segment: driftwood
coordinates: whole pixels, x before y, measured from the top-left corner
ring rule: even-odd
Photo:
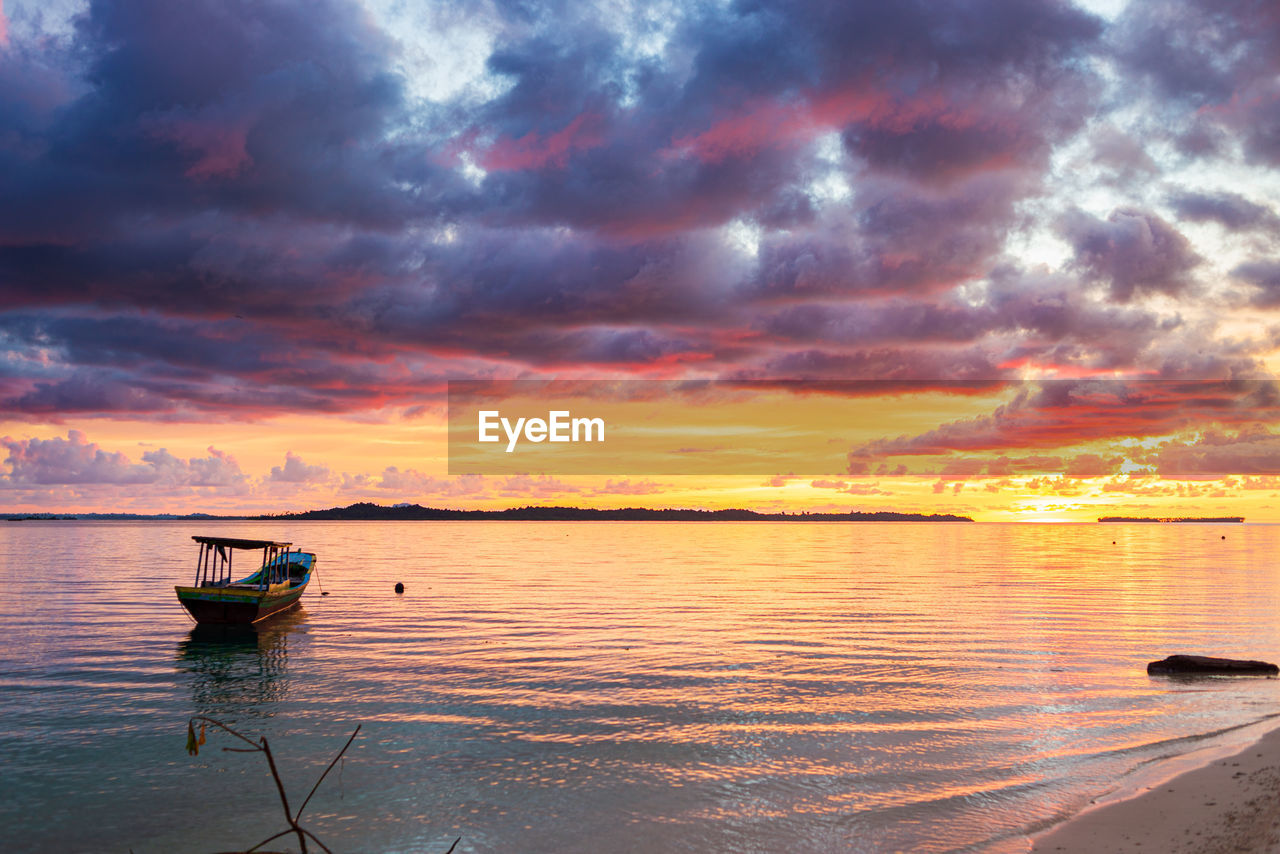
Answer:
[[[302,854],[308,853],[307,839],[311,840],[327,854],[334,853],[311,832],[299,824],[300,816],[323,781],[343,756],[360,731],[363,725],[358,725],[342,748],[319,777],[297,811],[291,811],[283,782],[280,776],[270,747],[265,736],[261,736],[255,741],[222,722],[207,716],[194,716],[188,720],[187,749],[191,755],[198,755],[200,745],[205,743],[205,731],[206,725],[222,730],[250,745],[246,748],[222,747],[223,752],[258,752],[264,755],[278,792],[285,821],[289,824],[286,829],[267,838],[247,850],[242,854],[274,854],[260,849],[267,843],[288,835],[295,835]],[[461,840],[459,836],[445,854],[451,854]],[[198,738],[195,726],[196,722],[200,724]]]
[[[316,836],[298,824],[298,819],[323,780],[342,757],[361,729],[359,724],[346,743],[318,779],[306,798],[296,812],[292,812],[270,748],[265,735],[254,741],[220,721],[206,716],[196,716],[189,719],[187,749],[193,755],[198,754],[199,746],[205,739],[204,731],[206,724],[222,730],[249,744],[249,748],[221,748],[226,752],[259,752],[264,754],[279,795],[285,819],[290,827],[270,837],[247,850],[253,853],[268,842],[290,834],[296,835],[301,851],[306,854],[308,837],[328,854],[333,854]],[[196,739],[194,725],[200,722],[200,736]]]
[[[1280,674],[1280,667],[1272,663],[1254,660],[1246,660],[1189,655],[1172,655],[1162,660],[1152,662],[1147,665],[1147,674],[1162,675],[1267,675],[1274,676]]]

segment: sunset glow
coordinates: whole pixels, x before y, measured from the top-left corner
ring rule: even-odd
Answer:
[[[549,505],[899,511],[964,514],[985,521],[1088,521],[1104,515],[1280,517],[1280,394],[1274,386],[1280,353],[1280,18],[1269,4],[1200,2],[918,4],[900,12],[874,4],[505,4],[488,0],[416,7],[380,0],[260,4],[4,0],[0,17],[0,507],[9,512],[273,513],[367,502],[473,508]],[[447,382],[472,379],[876,381],[875,387],[805,396],[769,387],[720,404],[716,418],[778,424],[778,438],[829,450],[839,466],[802,473],[782,460],[772,472],[661,475],[639,463],[603,475],[528,471],[449,475]],[[811,435],[786,437],[803,406]],[[994,380],[982,393],[957,390],[958,381]],[[697,429],[691,409],[665,428]]]

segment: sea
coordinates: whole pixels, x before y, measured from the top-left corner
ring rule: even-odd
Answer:
[[[1148,677],[1145,663],[1177,652],[1280,660],[1280,526],[1245,524],[1054,524],[779,522],[569,522],[25,521],[0,524],[0,847],[13,852],[204,852],[244,850],[289,827],[265,755],[210,723],[196,756],[187,750],[188,720],[204,715],[269,748],[292,811],[359,728],[353,741],[308,801],[297,823],[336,852],[459,852],[1005,852],[1026,850],[1028,837],[1198,751],[1246,742],[1280,712],[1280,679]],[[195,578],[196,534],[290,541],[317,556],[317,570],[299,608],[246,633],[197,630],[177,602],[173,587]],[[298,851],[297,837],[287,835],[259,850]]]

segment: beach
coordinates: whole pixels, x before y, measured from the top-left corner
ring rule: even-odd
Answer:
[[[1261,739],[1232,756],[1214,759],[1209,765],[1184,772],[1132,798],[1091,808],[1033,840],[1032,854],[1071,854],[1075,852],[1196,852],[1202,854],[1225,852],[1280,852],[1280,727],[1267,732]]]

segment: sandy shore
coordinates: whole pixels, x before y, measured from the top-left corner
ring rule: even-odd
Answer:
[[[1108,852],[1184,852],[1188,854],[1216,854],[1220,852],[1280,852],[1280,729],[1275,729],[1232,757],[1215,759],[1210,765],[1181,774],[1136,797],[1091,809],[1033,840],[1032,854],[1104,854]]]

